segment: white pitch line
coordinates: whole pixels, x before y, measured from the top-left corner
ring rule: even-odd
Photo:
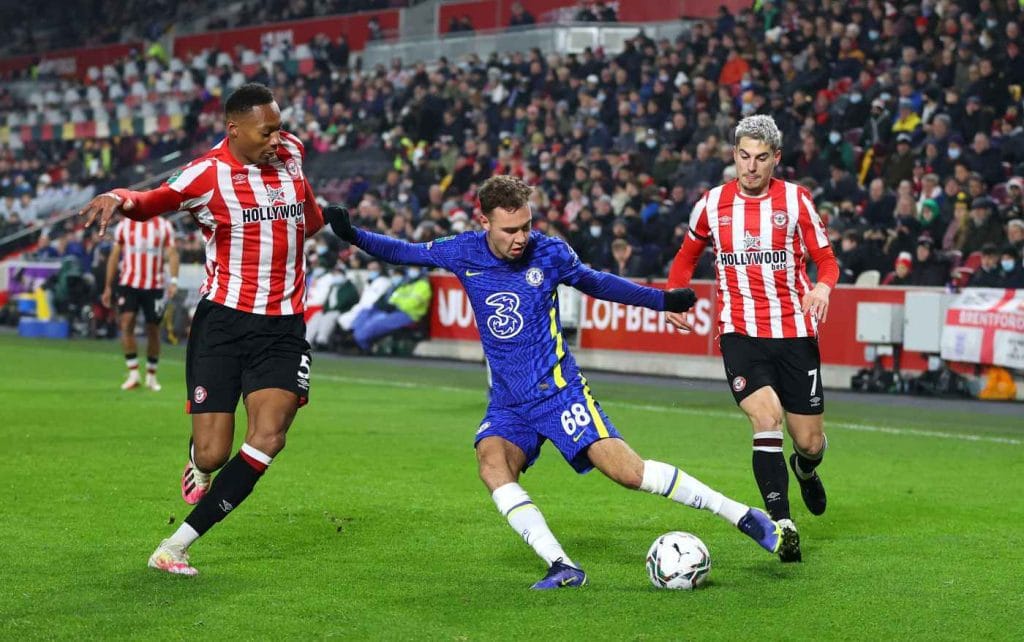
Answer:
[[[855,431],[880,433],[904,436],[926,437],[975,442],[995,443],[1018,446],[1023,445],[1024,441],[1012,438],[968,433],[954,433],[906,428],[897,428],[858,423],[854,423],[829,420],[826,425],[830,428],[835,427]],[[342,382],[410,389],[429,389],[447,392],[483,394],[483,389],[468,388],[399,381],[393,381],[320,374],[316,378]],[[611,400],[606,403],[631,409],[665,413],[677,413],[736,420],[741,417],[738,413],[683,407],[636,404]]]

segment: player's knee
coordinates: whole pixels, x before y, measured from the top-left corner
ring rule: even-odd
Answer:
[[[283,431],[273,431],[275,432],[259,433],[253,436],[251,446],[264,453],[270,457],[274,457],[284,449],[286,444],[286,433]]]
[[[813,433],[808,435],[802,435],[798,438],[794,437],[794,445],[804,454],[813,458],[822,453],[825,445],[824,435],[821,433]]]
[[[762,410],[750,414],[749,417],[753,428],[755,432],[772,431],[782,430],[782,411]]]
[[[219,469],[226,463],[229,455],[229,449],[213,444],[209,444],[201,445],[197,442],[193,447],[193,454],[194,462],[198,469],[204,472],[211,472]]]

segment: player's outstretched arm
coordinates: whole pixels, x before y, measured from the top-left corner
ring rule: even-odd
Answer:
[[[433,267],[447,267],[438,253],[431,251],[431,244],[415,244],[374,233],[353,226],[349,212],[344,205],[330,204],[323,211],[325,221],[338,237],[358,247],[368,253],[389,263],[396,264],[409,264]]]
[[[98,234],[102,237],[116,213],[135,220],[144,221],[161,214],[178,210],[183,202],[183,196],[165,184],[152,190],[139,192],[118,188],[97,196],[90,200],[78,215],[84,218],[84,225],[87,228],[98,222]]]
[[[690,309],[697,300],[693,291],[687,288],[680,288],[665,291],[637,284],[621,277],[607,273],[596,271],[580,263],[575,266],[566,283],[593,297],[625,304],[641,306],[661,311],[684,312]]]

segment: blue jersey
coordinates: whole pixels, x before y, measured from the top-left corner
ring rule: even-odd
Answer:
[[[512,406],[547,397],[578,380],[579,370],[563,339],[556,288],[561,282],[597,298],[660,310],[664,310],[664,294],[660,290],[635,284],[623,278],[594,270],[582,264],[573,250],[561,239],[532,233],[522,256],[513,262],[496,257],[488,246],[485,232],[470,232],[421,244],[414,244],[358,229],[357,246],[390,263],[441,267],[454,273],[462,284],[472,305],[485,356],[492,372],[492,405]]]

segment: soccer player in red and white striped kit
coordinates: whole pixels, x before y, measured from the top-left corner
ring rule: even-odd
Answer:
[[[225,102],[226,137],[205,155],[193,161],[156,189],[140,192],[117,189],[94,198],[82,211],[87,227],[97,220],[101,236],[116,212],[136,220],[146,220],[168,211],[187,210],[195,217],[206,243],[206,276],[191,327],[186,358],[187,412],[192,416],[192,436],[181,489],[186,502],[197,505],[173,535],[161,542],[149,560],[149,566],[174,574],[194,575],[198,572],[189,562],[188,547],[242,502],[285,444],[286,433],[297,411],[308,400],[311,362],[303,319],[306,273],[303,242],[323,227],[323,216],[302,170],[303,146],[295,136],[281,130],[280,110],[269,88],[254,82],[237,89]],[[249,417],[245,441],[237,455],[229,460],[234,434],[234,412],[241,395]]]
[[[179,260],[174,239],[174,229],[170,222],[160,216],[141,222],[123,218],[114,231],[115,242],[108,258],[104,291],[100,299],[105,307],[112,307],[113,280],[119,271],[117,302],[122,343],[128,375],[120,389],[125,390],[135,389],[141,385],[135,331],[137,315],[141,309],[144,318],[147,338],[147,360],[145,386],[152,391],[162,390],[157,378],[158,363],[160,351],[159,324],[163,317],[165,292],[164,273],[164,258],[165,252],[171,278],[166,290],[166,299],[170,300],[176,294]]]
[[[747,415],[753,430],[753,473],[768,511],[784,530],[780,558],[784,563],[802,560],[798,531],[792,520],[788,496],[789,477],[783,452],[783,416],[795,450],[789,460],[808,510],[818,516],[826,510],[826,492],[817,471],[827,445],[823,427],[824,400],[816,326],[826,320],[830,294],[840,273],[825,230],[806,187],[772,177],[781,157],[782,135],[771,116],[755,115],[742,119],[735,130],[734,150],[737,178],[707,191],[693,208],[687,234],[671,266],[668,288],[687,287],[699,258],[709,243],[715,254],[719,320],[719,341],[728,382],[738,405]],[[693,328],[685,314],[667,313],[668,322],[687,332]],[[812,288],[805,270],[806,255],[818,266],[818,281]]]

